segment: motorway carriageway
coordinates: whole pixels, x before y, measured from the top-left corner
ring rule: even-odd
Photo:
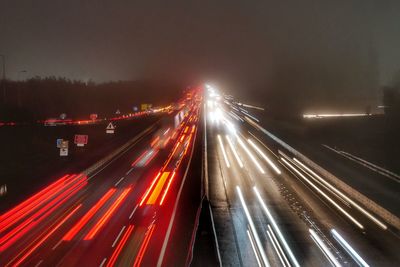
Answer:
[[[207,148],[209,172],[209,197],[212,209],[220,255],[223,265],[246,266],[353,266],[357,264],[361,266],[393,266],[399,263],[398,237],[395,231],[380,218],[360,205],[350,197],[339,191],[299,160],[287,154],[277,152],[280,148],[269,139],[268,146],[257,119],[241,106],[218,94],[210,87],[206,104],[208,119],[204,121],[207,131]]]
[[[116,157],[95,174],[88,176],[81,174],[67,174],[25,201],[0,216],[0,266],[151,266],[162,265],[171,266],[175,264],[164,259],[168,241],[171,237],[172,217],[179,189],[189,164],[197,134],[200,106],[198,102],[192,104],[183,120],[177,128],[164,128],[155,135],[149,134],[142,138],[128,151]],[[187,255],[187,251],[182,253],[185,260]]]

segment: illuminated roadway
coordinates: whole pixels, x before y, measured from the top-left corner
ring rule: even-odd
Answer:
[[[210,201],[218,250],[223,266],[355,266],[393,266],[400,261],[397,230],[373,213],[333,186],[303,162],[286,152],[278,153],[281,148],[265,135],[260,124],[251,112],[209,87],[203,97],[197,90],[170,118],[179,116],[179,120],[160,121],[133,138],[130,144],[107,160],[94,167],[88,172],[66,174],[23,202],[2,214],[0,218],[0,266],[185,266],[190,263],[195,231],[203,195],[202,184],[204,179],[206,195]]]
[[[187,260],[190,243],[192,239],[195,218],[197,213],[196,208],[178,204],[189,200],[200,202],[200,176],[187,175],[193,166],[202,169],[198,164],[201,160],[201,146],[195,145],[201,142],[197,127],[200,114],[199,101],[186,101],[178,125],[173,126],[175,122],[154,124],[137,136],[128,147],[100,165],[87,175],[84,173],[66,174],[23,202],[2,214],[0,218],[0,266],[162,266],[184,265]],[[182,208],[190,208],[183,213]]]
[[[208,189],[221,261],[223,266],[355,266],[394,266],[400,262],[399,250],[397,245],[399,241],[398,231],[382,219],[333,186],[303,162],[286,152],[278,154],[278,150],[285,150],[264,134],[257,118],[251,115],[251,108],[245,109],[230,97],[222,95],[209,85],[206,104],[207,114],[206,127],[207,131]]]

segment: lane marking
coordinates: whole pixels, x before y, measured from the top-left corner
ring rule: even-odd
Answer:
[[[104,258],[99,266],[99,267],[103,267],[103,266],[107,260],[107,258]]]
[[[53,246],[52,250],[54,250],[61,244],[62,240],[62,239],[54,246]]]
[[[127,226],[123,226],[120,231],[113,243],[112,246],[112,248],[115,246],[121,235],[126,227]]]
[[[129,219],[131,219],[135,212],[138,206],[138,204],[137,204],[132,211],[129,217]]]
[[[119,186],[118,185],[125,177],[124,176],[122,177],[116,182],[115,187]]]
[[[128,175],[134,170],[133,166],[130,170],[127,171],[129,172],[126,172],[126,175]]]

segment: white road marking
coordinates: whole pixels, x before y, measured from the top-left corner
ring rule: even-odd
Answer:
[[[138,206],[137,204],[131,213],[129,217],[129,219],[131,219],[135,212]]]
[[[122,177],[116,182],[115,187],[119,185],[118,184],[125,178],[124,176]]]
[[[115,246],[121,235],[126,227],[127,226],[123,226],[116,238],[113,243],[112,246],[113,248]]]

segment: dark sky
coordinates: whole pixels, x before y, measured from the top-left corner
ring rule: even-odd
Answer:
[[[380,85],[392,84],[394,75],[400,71],[400,1],[392,0],[375,1],[371,0],[324,1],[318,0],[255,0],[251,1],[221,0],[186,1],[166,0],[153,1],[113,0],[0,0],[0,53],[7,56],[7,75],[13,79],[52,75],[85,80],[105,81],[119,79],[126,80],[146,78],[179,81],[186,83],[208,80],[224,86],[232,86],[237,89],[260,90],[283,87],[296,89],[309,88],[313,90],[344,90],[369,95]]]

